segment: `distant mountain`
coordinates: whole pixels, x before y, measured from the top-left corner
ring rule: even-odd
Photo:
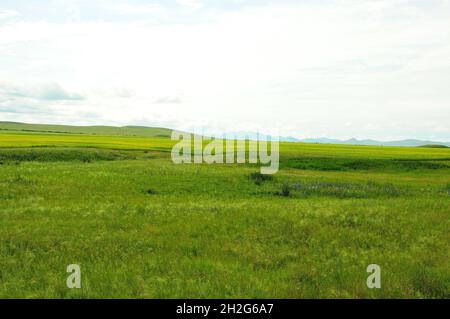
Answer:
[[[290,137],[280,137],[280,141],[293,142],[315,143],[324,144],[338,144],[357,145],[390,146],[407,146],[412,147],[430,145],[436,146],[439,145],[450,147],[450,142],[442,142],[422,140],[413,139],[409,139],[393,141],[379,141],[370,139],[366,139],[360,140],[354,138],[346,140],[342,140],[325,138],[316,138],[298,139]]]
[[[279,137],[280,141],[285,142],[298,142],[307,143],[330,144],[364,145],[383,146],[407,146],[412,147],[429,145],[434,146],[445,146],[450,147],[450,142],[442,142],[422,140],[413,139],[409,139],[393,141],[379,141],[371,139],[364,139],[360,140],[353,138],[347,140],[343,140],[326,138],[310,138],[300,139],[290,136],[285,137]],[[239,139],[259,139],[261,140],[268,139],[268,135],[252,132],[233,132],[228,134],[235,136]]]

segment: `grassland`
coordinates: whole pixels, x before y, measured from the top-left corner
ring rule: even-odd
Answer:
[[[136,126],[115,127],[113,126],[82,126],[60,125],[38,124],[31,124],[12,122],[6,122],[0,121],[0,131],[10,131],[33,132],[41,132],[63,134],[79,134],[102,135],[125,136],[163,137],[170,137],[171,129]]]
[[[28,131],[0,130],[0,298],[96,298],[248,297],[271,298],[450,298],[450,149],[355,146],[281,143],[281,170],[272,178],[260,177],[257,165],[174,165],[170,158],[170,150],[174,142],[157,134],[150,137],[88,134]],[[67,289],[65,267],[75,263],[82,267],[82,289]],[[367,289],[366,266],[375,263],[382,268],[382,289]]]

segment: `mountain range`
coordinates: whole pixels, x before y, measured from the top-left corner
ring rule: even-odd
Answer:
[[[407,139],[391,141],[380,141],[372,139],[361,139],[361,140],[353,138],[345,140],[325,138],[307,138],[301,139],[290,136],[280,136],[279,139],[282,142],[295,142],[306,143],[329,144],[365,145],[380,146],[404,146],[408,147],[427,146],[443,146],[450,147],[450,142],[435,141],[414,139]],[[231,132],[229,136],[235,136],[239,139],[257,139],[264,140],[269,138],[268,135],[260,134],[253,132]]]

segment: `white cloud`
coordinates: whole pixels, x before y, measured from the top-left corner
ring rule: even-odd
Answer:
[[[134,4],[126,3],[113,3],[104,7],[116,13],[121,14],[141,15],[152,14],[156,14],[161,13],[165,11],[165,9],[162,5],[157,3],[143,4],[138,5]]]
[[[63,23],[40,21],[22,21],[0,26],[0,78],[32,87],[45,83],[60,83],[72,92],[86,92],[89,101],[53,101],[61,120],[65,113],[67,121],[76,121],[77,113],[83,121],[89,121],[84,115],[94,112],[101,115],[91,121],[107,123],[160,125],[164,123],[169,126],[182,129],[202,125],[223,129],[248,131],[249,127],[282,131],[283,135],[376,138],[388,136],[425,138],[434,134],[450,140],[447,128],[450,117],[450,93],[446,87],[450,80],[450,11],[443,10],[445,2],[431,1],[426,4],[397,0],[379,1],[338,1],[319,4],[308,2],[245,7],[238,10],[209,10],[205,3],[203,10],[195,10],[188,16],[199,17],[198,21],[185,22],[186,14],[170,11],[176,18],[168,23],[155,24],[146,20],[120,21],[115,20]],[[139,6],[114,1],[108,8],[122,14],[133,14],[139,12]],[[148,5],[148,13],[159,10],[159,5]]]
[[[2,9],[0,7],[0,19],[5,19],[14,17],[19,16],[19,13],[16,11],[12,10]]]
[[[202,0],[176,0],[177,4],[182,5],[180,6],[185,6],[189,7],[198,8],[203,6],[203,4]]]
[[[0,95],[7,98],[14,99],[21,98],[38,100],[49,101],[74,100],[75,101],[82,100],[86,99],[86,97],[79,93],[69,92],[56,83],[46,83],[31,87],[27,87],[25,86],[0,83]]]
[[[179,96],[163,96],[158,98],[153,102],[156,104],[177,104],[182,103],[182,98]]]

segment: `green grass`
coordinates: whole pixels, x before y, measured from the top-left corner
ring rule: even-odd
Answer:
[[[173,140],[156,137],[83,135],[29,132],[0,131],[0,298],[172,298],[176,297],[207,298],[257,297],[264,298],[450,298],[450,259],[448,251],[450,240],[450,149],[301,144],[281,143],[281,171],[269,179],[260,175],[257,165],[174,165],[169,157]],[[82,289],[67,289],[65,268],[72,263],[81,265]],[[366,288],[366,266],[375,263],[382,268],[382,289]]]
[[[284,167],[288,167],[300,169],[331,171],[348,171],[371,170],[407,171],[424,169],[428,170],[445,169],[450,169],[450,158],[446,158],[438,159],[434,158],[410,159],[382,159],[360,158],[344,158],[322,157],[314,158],[303,157],[301,158],[290,158],[283,162]]]
[[[45,162],[77,161],[87,162],[98,161],[107,161],[114,160],[135,159],[138,152],[128,152],[111,150],[93,149],[61,149],[57,148],[53,149],[41,149],[37,148],[35,149],[4,149],[0,150],[0,165],[7,164],[14,162],[26,162],[30,161]]]

